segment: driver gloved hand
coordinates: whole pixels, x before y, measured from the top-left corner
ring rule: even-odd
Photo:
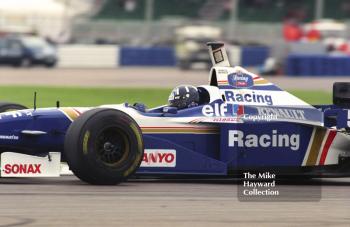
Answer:
[[[141,112],[146,112],[147,108],[148,107],[144,104],[140,103],[134,103],[133,106],[135,109]]]

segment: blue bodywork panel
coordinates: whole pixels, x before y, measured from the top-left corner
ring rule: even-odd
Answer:
[[[221,155],[220,159],[229,165],[231,168],[238,169],[242,167],[267,167],[290,166],[301,166],[308,146],[313,128],[309,126],[291,123],[276,123],[272,123],[252,124],[254,123],[232,125],[226,124],[221,127]]]
[[[13,112],[2,113],[0,119],[0,138],[1,140],[0,147],[4,147],[15,151],[18,150],[25,150],[29,153],[38,153],[52,151],[63,151],[64,138],[66,131],[71,123],[64,113],[58,109],[38,109],[36,110],[24,110]],[[32,135],[23,133],[24,130],[35,131],[40,131],[46,134],[38,135]]]
[[[187,174],[202,174],[225,175],[227,171],[227,167],[226,163],[220,161],[219,134],[205,135],[175,134],[144,134],[145,149],[172,149],[176,150],[176,165],[174,168],[170,167],[151,167],[146,168],[140,167],[137,173],[161,173],[172,174],[176,173]]]

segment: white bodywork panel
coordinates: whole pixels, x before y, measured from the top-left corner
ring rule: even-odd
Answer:
[[[48,156],[42,157],[29,155],[25,154],[10,152],[5,152],[1,154],[1,177],[56,177],[60,176],[61,163],[61,153],[57,152],[50,152]]]
[[[245,88],[237,89],[231,88],[229,89],[220,89],[220,91],[223,95],[226,91],[230,91],[236,94],[242,94],[240,95],[248,94],[261,95],[265,96],[267,95],[271,96],[273,103],[271,106],[278,106],[282,107],[295,106],[301,106],[304,108],[310,108],[314,109],[314,107],[286,91],[282,90],[272,90],[268,89],[264,90],[259,90],[252,88]],[[242,73],[248,75],[252,77],[254,81],[254,86],[258,87],[262,87],[271,86],[278,88],[277,86],[262,77],[250,72],[243,68],[238,66],[234,67],[223,67],[217,66],[212,68],[209,77],[209,82],[214,81],[219,85],[228,85],[228,76],[231,74]],[[247,102],[241,101],[242,102],[237,102],[226,100],[227,103],[231,103],[245,105],[267,105],[264,103],[251,102]],[[214,74],[216,78],[212,78]]]

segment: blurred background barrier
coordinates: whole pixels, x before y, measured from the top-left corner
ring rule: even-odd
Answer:
[[[120,47],[120,65],[123,66],[176,66],[176,59],[174,51],[174,48],[170,47]]]
[[[262,66],[267,58],[269,57],[270,48],[269,47],[261,46],[243,46],[242,45],[240,53],[241,52],[240,58],[241,58],[239,66],[240,65],[244,67],[251,66]]]
[[[67,68],[114,68],[118,66],[119,58],[119,47],[115,45],[102,45],[104,46],[98,45],[62,45],[58,47],[58,52],[59,62],[58,67]]]
[[[318,55],[308,55],[302,54],[304,55],[288,55],[286,63],[286,71],[287,75],[294,76],[339,76],[350,75],[350,56],[340,56]]]
[[[59,46],[58,51],[59,62],[58,67],[65,68],[113,68],[123,66],[165,66],[172,67],[177,65],[177,61],[174,47],[135,47],[111,45],[82,45],[72,44],[70,45],[63,45]],[[265,61],[269,56],[270,48],[262,46],[229,46],[228,49],[232,65],[238,65],[246,67],[258,67],[263,65]],[[207,56],[207,49],[204,54]]]
[[[240,65],[263,75],[292,75],[299,76],[350,75],[348,68],[350,53],[350,0],[344,0],[224,0],[87,0],[0,0],[0,52],[5,54],[0,60],[0,64],[24,67],[39,65],[52,68],[56,66],[66,68],[109,68],[135,66],[157,66],[178,67],[182,70],[191,70],[201,64],[206,70],[211,64],[205,43],[212,41],[222,41],[226,43],[232,65]],[[13,62],[13,54],[17,55]]]

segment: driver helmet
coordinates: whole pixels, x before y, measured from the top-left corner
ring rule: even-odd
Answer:
[[[189,85],[180,85],[173,89],[169,96],[168,100],[169,106],[173,107],[177,107],[178,109],[182,109],[190,107],[197,106],[199,102],[199,95],[198,90],[196,87]]]

